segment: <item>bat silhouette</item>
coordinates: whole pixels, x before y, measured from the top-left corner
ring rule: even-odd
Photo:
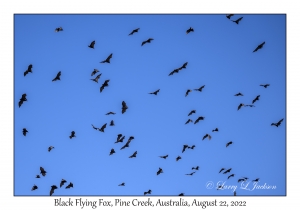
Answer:
[[[169,155],[164,155],[166,156],[160,156],[158,157],[166,159],[168,156]]]
[[[94,49],[95,41],[92,41],[90,45],[87,47],[92,48]]]
[[[109,155],[111,155],[115,153],[115,150],[113,149],[112,148]]]
[[[260,95],[256,96],[256,97],[252,102],[253,105],[257,100],[259,100]]]
[[[31,190],[32,191],[36,190],[37,189],[39,188],[35,185],[34,185]]]
[[[259,178],[258,178],[254,180],[252,181],[254,182],[258,182],[259,180]]]
[[[229,173],[232,169],[231,168],[223,172],[223,174]]]
[[[125,137],[124,135],[121,139],[121,136],[119,140],[117,139],[118,140],[114,143],[124,142],[122,141],[126,138]]]
[[[227,147],[234,142],[231,141],[227,143],[226,146]]]
[[[219,131],[217,127],[216,129],[212,130],[212,132],[218,132]]]
[[[187,123],[193,122],[193,120],[189,119],[188,120],[185,124],[189,124]]]
[[[111,53],[106,59],[100,62],[101,63],[110,63],[110,59],[111,59],[113,54]]]
[[[252,52],[255,52],[259,50],[260,49],[262,49],[265,43],[264,41],[263,43],[262,43],[256,47],[254,51]]]
[[[238,179],[238,183],[239,182],[243,181],[244,183],[245,179],[243,177],[242,179]]]
[[[24,72],[24,76],[26,76],[29,72],[32,73],[32,67],[33,67],[31,63],[28,67],[28,69]]]
[[[209,138],[207,139],[211,140],[211,136],[209,134],[205,134],[207,135],[204,135],[202,140],[204,140],[205,138]]]
[[[117,114],[113,112],[109,112],[105,115],[112,115],[110,114],[114,115]]]
[[[191,26],[186,32],[186,34],[191,33],[189,32],[194,32],[194,30]]]
[[[61,27],[57,28],[56,27],[55,32],[57,32],[63,31],[63,28]]]
[[[27,97],[26,99],[27,94],[25,93],[26,94],[22,94],[22,96],[18,104],[19,106],[20,108],[24,101],[27,101]]]
[[[157,93],[161,90],[159,89],[155,91],[148,94],[152,94],[157,95]]]
[[[125,183],[124,182],[118,185],[119,186],[125,186]]]
[[[226,169],[224,168],[220,168],[222,169],[218,172],[220,173],[224,170]]]
[[[234,14],[230,14],[225,16],[229,19],[233,16],[234,16]]]
[[[36,178],[40,178],[40,176],[38,175],[36,175]]]
[[[170,72],[169,76],[174,75],[172,74],[177,73],[180,72],[178,71],[182,69],[179,68],[177,69],[176,69],[171,72]]]
[[[97,84],[100,77],[101,77],[102,73],[101,73],[98,75],[93,79],[90,79],[96,82]]]
[[[136,157],[137,153],[137,151],[136,151],[128,158],[131,158]]]
[[[240,103],[238,107],[238,110],[243,106],[245,105],[242,103]]]
[[[112,121],[111,119],[110,126],[115,126],[113,119]]]
[[[262,84],[259,86],[264,86],[262,87],[266,88],[271,85],[269,84]]]
[[[194,123],[195,124],[197,124],[200,120],[204,120],[205,117],[201,116],[199,117],[198,117]]]
[[[163,174],[163,171],[160,167],[158,171],[157,170],[157,175],[161,174],[162,172]]]
[[[41,175],[46,176],[46,172],[47,173],[42,166],[41,168],[40,166],[40,174],[43,174]]]
[[[228,180],[230,177],[234,177],[235,174],[230,174],[232,175],[228,176]]]
[[[188,148],[190,149],[194,149],[195,147],[195,145],[194,145],[190,147]]]
[[[177,196],[184,196],[184,193],[181,193]]]
[[[52,185],[51,188],[50,192],[50,196],[52,196],[52,194],[53,194],[55,189],[57,189],[57,186],[56,185]]]
[[[124,148],[129,147],[130,141],[125,142],[127,143],[119,150],[126,149]]]
[[[201,88],[195,89],[194,90],[202,92],[202,89],[206,86],[204,85],[200,87]]]
[[[122,101],[122,114],[124,114],[128,108],[128,107],[125,101]]]
[[[191,112],[187,115],[189,116],[197,112],[195,111],[197,110],[194,110],[190,111]]]
[[[140,28],[136,28],[138,29],[134,29],[129,35],[133,35],[133,34],[138,32]]]
[[[26,128],[23,128],[23,132],[22,130],[24,136],[26,136],[26,135],[28,131]]]
[[[179,160],[182,159],[179,155],[176,159],[177,162]]]
[[[238,18],[237,20],[231,21],[237,23],[235,24],[239,24],[239,22],[244,18],[242,17]]]
[[[104,130],[106,127],[107,123],[105,123],[99,130],[99,131],[104,132]]]
[[[70,136],[69,137],[71,140],[73,137],[77,137],[75,135],[75,131],[72,131]]]
[[[98,72],[100,71],[96,69],[95,68],[91,74],[92,77],[94,75]]]
[[[192,170],[199,170],[199,166],[195,167],[192,167]]]
[[[55,148],[53,146],[49,146],[51,147],[48,147],[48,152],[49,152],[53,149]]]
[[[149,194],[151,194],[152,191],[150,190],[146,191],[148,192],[144,192],[144,195]]]
[[[105,80],[105,81],[100,88],[100,94],[104,89],[104,88],[108,86],[108,82],[111,80]]]
[[[193,172],[189,174],[185,174],[185,175],[189,175],[192,176],[195,172],[196,171]]]
[[[276,126],[276,127],[280,126],[282,122],[284,119],[283,117],[281,120],[280,120],[276,123],[272,123],[271,126]]]
[[[185,97],[190,93],[188,92],[192,92],[192,90],[188,89],[186,92]]]
[[[62,179],[60,183],[60,189],[67,181],[66,180]]]
[[[243,94],[239,92],[240,93],[238,93],[233,96],[243,96]]]
[[[115,143],[119,142],[120,138],[121,140],[122,134],[118,134],[117,137],[117,142],[115,142]]]
[[[147,40],[142,42],[141,46],[142,46],[147,43],[151,43],[152,39],[153,40],[155,39],[150,38]]]
[[[68,189],[72,187],[73,189],[73,183],[71,182],[70,181],[69,185],[66,186],[66,189]]]
[[[185,148],[189,148],[189,146],[187,145],[183,145],[183,148],[182,153],[187,149]]]
[[[61,72],[62,71],[59,71],[56,76],[52,81],[55,81],[60,80]]]

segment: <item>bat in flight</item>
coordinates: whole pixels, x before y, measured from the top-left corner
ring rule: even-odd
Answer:
[[[58,32],[63,31],[63,28],[61,27],[59,27],[55,29],[55,32]]]
[[[149,38],[148,40],[142,42],[141,46],[142,46],[147,43],[152,43],[150,42],[155,39],[152,38]]]
[[[101,73],[98,75],[93,79],[90,79],[96,82],[97,84],[100,77],[101,77],[102,73]]]
[[[111,53],[106,59],[100,62],[101,63],[110,63],[110,59],[111,59],[113,54]]]
[[[59,71],[56,76],[52,81],[55,81],[60,80],[61,72],[62,71]]]
[[[239,24],[239,22],[244,18],[242,17],[238,18],[237,20],[231,21],[237,23],[235,24]]]
[[[24,101],[27,101],[27,97],[26,99],[27,94],[25,93],[26,94],[22,94],[22,96],[18,104],[19,106],[20,108]]]
[[[272,123],[271,126],[276,126],[276,127],[280,126],[282,122],[284,119],[283,117],[281,120],[280,120],[276,123]]]
[[[26,76],[29,72],[32,73],[32,67],[33,67],[31,63],[28,67],[28,69],[24,72],[24,76]]]
[[[94,69],[92,73],[91,74],[92,77],[94,75],[98,72],[100,71],[98,69]]]
[[[52,185],[51,188],[50,192],[50,196],[52,196],[52,194],[53,194],[55,189],[57,189],[57,186],[56,185]]]
[[[87,47],[92,48],[94,49],[95,41],[96,40],[92,41],[90,45]]]
[[[129,35],[133,35],[133,34],[138,32],[140,28],[136,28],[138,29],[134,29]]]
[[[262,43],[256,47],[254,51],[252,52],[255,52],[259,50],[260,49],[262,49],[265,43],[264,41],[263,43]]]
[[[125,101],[122,101],[122,114],[124,114],[128,108],[128,107]]]
[[[108,86],[108,82],[111,80],[105,80],[105,81],[100,88],[100,94],[104,89],[104,88]]]
[[[190,32],[194,32],[194,30],[191,26],[186,32],[186,34],[189,34]]]
[[[148,94],[152,94],[157,95],[157,93],[161,90],[159,89],[155,91]]]

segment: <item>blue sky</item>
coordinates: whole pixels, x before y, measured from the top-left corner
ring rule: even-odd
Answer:
[[[153,195],[177,195],[181,193],[188,195],[233,195],[232,189],[216,190],[216,184],[226,180],[225,186],[237,186],[237,195],[286,195],[286,15],[253,15],[235,14],[231,19],[243,18],[238,25],[227,19],[225,15],[14,15],[14,195],[48,195],[52,184],[58,186],[62,178],[68,182],[52,195],[141,195],[150,189]],[[247,176],[251,181],[260,177],[258,185],[277,186],[272,190],[243,190],[237,180]],[[129,148],[120,150],[124,143],[115,144],[118,133],[125,135],[125,140],[134,135]],[[239,103],[250,104],[258,94],[261,100],[255,102],[255,108],[243,107],[237,112]],[[91,72],[97,68],[102,74],[98,83],[92,82]],[[35,179],[41,165],[47,172],[47,176]],[[196,124],[184,124],[189,119],[196,120],[201,115],[206,119]],[[169,77],[170,72],[186,63],[187,68]],[[90,124],[100,128],[104,123],[108,123],[104,133],[94,130]],[[18,103],[23,93],[27,94],[27,101],[19,108]],[[195,165],[201,168],[192,176],[186,176]],[[194,150],[181,151],[184,144],[196,146]],[[218,173],[221,168],[233,168],[228,175]],[[62,72],[61,81],[52,82],[58,71]],[[110,84],[100,93],[100,87],[107,78]],[[100,62],[113,52],[110,64]],[[122,101],[127,102],[128,110],[121,114]],[[254,48],[265,41],[264,48],[253,53]],[[30,63],[33,71],[24,77],[24,72]],[[278,128],[270,125],[283,118],[283,122]],[[153,42],[140,46],[147,38],[153,38]],[[130,31],[140,27],[139,32],[129,36]],[[64,189],[69,182],[74,183],[74,188]],[[55,28],[62,26],[63,32],[54,33]],[[21,134],[24,127],[29,131],[26,137]],[[211,140],[201,138],[207,133],[212,136]],[[214,189],[207,189],[207,183],[214,183]],[[77,133],[75,138],[68,138],[73,130]],[[127,158],[137,150],[137,158]],[[94,39],[95,49],[87,48]],[[160,88],[157,96],[148,94]],[[194,28],[194,32],[186,34],[188,27]],[[158,167],[163,168],[163,173],[157,176]],[[204,85],[204,90],[200,92],[194,90]],[[50,152],[46,151],[50,145],[56,147]],[[113,147],[117,153],[108,156]],[[190,110],[196,110],[195,114],[188,116]],[[115,121],[115,126],[108,126],[111,120]],[[37,190],[31,191],[33,184],[38,186]],[[267,89],[259,84],[271,84]],[[158,157],[169,154],[166,160]],[[228,141],[233,141],[232,145],[225,147]],[[226,179],[233,172],[236,177]],[[244,96],[233,96],[240,91]],[[111,110],[115,115],[104,115]],[[178,161],[174,160],[179,155],[183,158]],[[193,90],[185,97],[187,89]],[[124,181],[125,187],[117,186]],[[211,132],[217,127],[220,132]],[[252,181],[247,188],[253,188]]]

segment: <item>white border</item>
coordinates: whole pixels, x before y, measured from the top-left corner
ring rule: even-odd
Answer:
[[[299,139],[295,138],[296,121],[298,114],[298,106],[297,102],[299,97],[298,91],[299,83],[299,56],[297,52],[299,48],[299,11],[296,11],[297,6],[296,1],[285,2],[281,1],[259,1],[255,0],[247,1],[232,1],[227,0],[209,1],[161,1],[154,0],[150,1],[117,0],[103,1],[65,1],[51,0],[50,2],[33,0],[25,1],[16,0],[12,1],[6,1],[2,0],[0,4],[1,24],[1,64],[1,80],[0,84],[1,100],[1,109],[0,156],[1,175],[0,184],[1,188],[0,193],[1,197],[0,204],[1,209],[37,209],[50,209],[54,208],[54,197],[14,197],[13,194],[13,61],[13,21],[15,13],[46,13],[50,14],[59,13],[93,13],[97,14],[104,13],[121,13],[125,14],[136,13],[174,13],[178,14],[187,13],[203,14],[246,13],[276,13],[287,14],[287,46],[288,52],[287,69],[287,102],[287,125],[289,126],[287,130],[287,158],[288,162],[287,183],[287,197],[235,197],[235,200],[247,200],[247,205],[246,209],[263,208],[269,209],[296,206],[296,192],[298,183],[295,177],[298,176],[299,166],[296,154]],[[198,200],[224,200],[228,202],[234,197],[197,197]],[[98,200],[98,197],[83,197],[84,199]],[[135,197],[117,197],[131,201]],[[186,200],[192,201],[194,197],[182,197]],[[103,197],[113,201],[115,197]],[[159,197],[151,197],[154,202]],[[149,207],[137,207],[141,210]],[[164,200],[168,200],[168,197],[163,197]],[[123,207],[114,207],[115,210]],[[84,209],[92,209],[90,206]],[[188,207],[191,208],[202,208],[200,207]],[[74,207],[73,208],[80,209],[80,207]]]

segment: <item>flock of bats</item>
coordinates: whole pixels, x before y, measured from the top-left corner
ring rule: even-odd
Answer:
[[[252,104],[247,104],[239,103],[237,110],[239,110],[243,107],[254,107],[254,103],[259,100],[260,96],[259,94],[257,97],[252,100]],[[172,76],[174,73],[178,73],[182,70],[187,68],[188,62],[185,62],[182,66],[170,72],[169,76]],[[188,119],[185,124],[192,123],[197,124],[201,120],[206,118],[200,115],[195,121]],[[18,104],[20,108],[24,102],[27,101],[27,96],[25,92],[21,98]],[[121,143],[126,138],[122,134],[118,134],[117,139],[115,143]],[[128,107],[125,101],[123,100],[121,110],[122,114],[124,114],[128,108]],[[121,150],[129,146],[130,142],[134,139],[134,136],[130,136],[126,143],[121,148]],[[97,128],[92,124],[93,129],[98,130],[103,133],[108,123],[105,123],[101,128]],[[107,87],[110,80],[105,80],[100,89],[100,93]],[[183,145],[182,153],[184,153],[186,149],[194,149],[195,145],[190,146],[188,145]],[[109,63],[113,55],[112,52],[106,59],[99,63]],[[32,72],[33,65],[31,63],[25,73],[24,71],[24,76]],[[262,49],[265,44],[265,41],[255,48],[253,52],[257,52],[258,50]],[[271,126],[279,127],[284,119],[282,119],[275,123],[271,123]],[[193,172],[185,175],[192,176],[195,172],[199,170],[199,166],[195,166],[197,167],[192,167]],[[223,168],[218,172],[220,173],[224,170],[223,175],[231,172],[232,168],[227,169]],[[147,43],[151,43],[154,39],[150,38],[142,42],[141,47]],[[50,197],[54,192],[54,190],[59,188],[55,185],[52,185],[50,191]],[[91,80],[97,83],[100,78],[102,74],[100,72],[95,78]],[[94,49],[96,43],[94,39],[87,47]],[[52,81],[60,80],[61,74],[60,70]],[[47,172],[46,172],[43,167],[40,167],[40,174],[45,177]],[[205,84],[197,89],[193,89],[196,91],[202,92],[205,87]],[[206,139],[211,140],[211,135],[207,134],[203,136],[202,140]],[[188,34],[195,31],[191,26],[185,33]],[[128,35],[132,35],[140,30],[140,28],[136,28]],[[100,70],[94,69],[90,76],[93,76],[99,72]],[[164,172],[160,166],[156,174],[159,175]],[[246,176],[242,178],[238,179],[238,182],[249,180]],[[232,21],[237,24],[244,18],[242,17]],[[59,32],[63,31],[63,27],[55,28],[55,32]],[[68,181],[62,179],[60,183],[60,188]],[[73,183],[71,181],[65,188],[67,189],[73,187]],[[72,131],[69,137],[71,139],[75,137],[75,131]],[[27,128],[23,128],[23,134],[25,137],[28,132]],[[188,117],[196,113],[196,109],[189,112]],[[161,89],[155,91],[148,94],[157,95]],[[129,158],[135,158],[137,154],[136,150]],[[187,89],[185,96],[187,96],[193,90]],[[261,84],[262,87],[267,88],[271,84]],[[227,147],[234,143],[230,140],[225,146]],[[151,189],[147,190],[149,191],[144,192],[144,195],[152,193]],[[38,190],[38,186],[34,185],[31,190]],[[109,155],[116,153],[114,149],[111,149]],[[230,14],[225,16],[229,19],[235,14]],[[117,114],[113,112],[109,112],[105,115],[112,115]],[[168,154],[164,156],[158,156],[164,159],[168,158]],[[240,92],[233,96],[244,96]],[[214,132],[219,132],[218,127],[211,131]],[[229,174],[228,179],[235,176],[235,174]],[[51,146],[48,149],[48,153],[55,147]],[[179,161],[182,157],[177,156],[175,161]],[[110,122],[110,126],[114,126],[114,122],[113,120]],[[259,178],[253,180],[253,182],[258,182]],[[117,186],[125,186],[124,182]],[[183,196],[185,194],[180,192],[179,196]],[[35,178],[41,178],[38,174]],[[218,190],[223,187],[219,185]],[[233,193],[236,195],[236,192]]]

